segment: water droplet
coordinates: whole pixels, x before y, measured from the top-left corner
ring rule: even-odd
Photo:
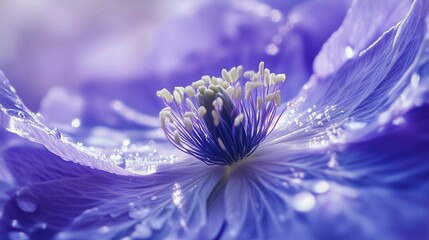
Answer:
[[[124,141],[123,139],[122,146],[125,147],[129,146],[131,142],[130,139],[125,139]]]
[[[26,118],[25,117],[25,114],[21,111],[18,111],[18,117],[22,119]]]
[[[43,222],[39,224],[39,228],[44,230],[45,229],[47,228],[47,223]]]
[[[329,190],[330,186],[328,182],[321,180],[323,181],[319,181],[314,185],[313,189],[315,193],[317,193],[321,194],[327,192]]]
[[[405,118],[401,117],[397,117],[397,118],[393,120],[393,124],[397,126],[401,125],[405,123]]]
[[[12,86],[9,86],[9,88],[12,93],[16,93],[16,89]]]
[[[15,228],[17,228],[19,225],[18,220],[14,219],[11,221],[11,226]]]
[[[108,233],[110,230],[111,229],[107,226],[103,226],[99,228],[98,231],[103,234]]]
[[[10,232],[9,234],[9,238],[12,240],[25,240],[29,239],[28,235],[26,233],[22,232]]]
[[[44,116],[40,113],[36,113],[36,116],[39,121],[43,123],[45,121]]]
[[[292,205],[296,211],[303,212],[307,212],[311,210],[315,207],[316,203],[316,200],[312,193],[306,192],[302,192],[297,194],[292,198]]]
[[[156,217],[151,219],[150,222],[150,227],[155,230],[160,230],[164,225],[166,220],[165,216],[160,216],[162,217]]]
[[[111,218],[116,218],[122,214],[122,211],[118,210],[115,210],[109,214]]]
[[[116,165],[123,167],[125,167],[125,159],[122,153],[115,153],[111,155],[109,156],[111,157],[109,157],[112,162]]]
[[[30,191],[32,190],[25,189],[21,189],[16,193],[16,197],[15,200],[17,204],[22,211],[29,212],[34,212],[37,208],[38,200],[36,196]]]
[[[130,218],[136,219],[140,219],[144,218],[150,213],[150,209],[148,208],[142,208],[138,209],[134,209],[130,210],[128,215],[129,215]]]
[[[345,48],[345,54],[346,58],[350,59],[351,58],[353,57],[355,53],[352,47],[348,46]]]
[[[72,120],[71,125],[72,127],[76,128],[80,127],[81,123],[81,120],[78,118],[76,118]]]
[[[133,238],[146,239],[152,236],[152,231],[150,227],[145,224],[137,224],[134,231],[131,236]]]
[[[51,135],[58,139],[62,139],[60,138],[62,137],[60,132],[59,132],[57,128],[55,128],[51,130],[50,133]]]
[[[323,126],[324,125],[322,121],[318,121],[317,124],[319,126]]]
[[[364,128],[367,124],[366,122],[362,122],[352,121],[354,122],[349,122],[345,124],[345,127],[350,130],[358,130]]]
[[[411,86],[416,89],[417,88],[418,88],[420,81],[420,75],[416,73],[414,73],[411,78]]]
[[[276,55],[279,51],[279,49],[277,45],[273,43],[269,44],[266,48],[266,50],[267,54],[272,55]]]
[[[337,158],[335,153],[330,153],[328,154],[329,156],[329,161],[327,165],[329,166],[327,167],[333,168],[337,166],[338,165]]]

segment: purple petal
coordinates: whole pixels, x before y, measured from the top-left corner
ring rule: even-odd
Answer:
[[[317,76],[321,77],[325,77],[333,73],[337,70],[348,60],[356,56],[374,42],[386,31],[397,24],[405,15],[411,5],[412,1],[400,1],[386,0],[374,2],[366,0],[354,1],[342,25],[324,45],[321,51],[315,60],[314,65],[314,71]]]
[[[427,29],[426,20],[428,7],[425,1],[416,1],[408,14],[396,27],[391,29],[367,49],[356,57],[346,62],[333,74],[325,78],[321,78],[315,75],[304,88],[300,96],[295,99],[297,107],[291,107],[287,113],[288,130],[306,127],[313,128],[328,127],[336,124],[343,125],[352,121],[349,128],[355,128],[354,123],[364,126],[373,122],[394,103],[406,88],[417,89],[411,85],[419,84],[411,81],[421,68],[425,66],[426,59],[424,49],[427,39],[424,38]],[[419,99],[409,99],[417,103]],[[414,105],[407,104],[409,109]],[[415,92],[420,90],[412,90]]]
[[[3,226],[12,224],[10,230],[24,232],[33,238],[44,238],[56,235],[61,239],[74,239],[89,236],[94,239],[104,238],[164,236],[178,237],[185,236],[194,236],[201,233],[207,223],[206,214],[206,199],[222,174],[222,168],[208,168],[202,164],[179,167],[176,170],[155,174],[150,177],[121,176],[87,168],[73,163],[63,161],[58,157],[39,147],[23,146],[17,146],[7,150],[3,158],[16,182],[17,189],[10,193],[11,197],[6,203],[2,222]]]

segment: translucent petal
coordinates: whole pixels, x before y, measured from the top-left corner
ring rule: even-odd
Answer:
[[[102,238],[106,239],[130,236],[136,238],[168,236],[172,237],[195,236],[202,233],[207,223],[207,212],[206,200],[210,194],[212,189],[222,175],[222,168],[213,167],[209,168],[202,164],[177,166],[176,170],[159,173],[147,177],[135,176],[121,176],[87,168],[70,162],[66,162],[44,149],[32,146],[18,146],[9,149],[3,156],[4,161],[17,183],[19,187],[10,193],[10,197],[5,204],[2,222],[4,226],[13,222],[15,231],[21,230],[33,238],[45,238],[55,236],[60,239],[74,239],[85,238],[98,239]]]

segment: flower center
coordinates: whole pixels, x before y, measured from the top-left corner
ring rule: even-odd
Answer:
[[[172,94],[165,88],[157,92],[157,96],[161,97],[167,107],[160,111],[160,118],[161,126],[168,140],[178,149],[197,158],[207,164],[230,165],[249,156],[273,129],[279,117],[276,113],[277,108],[280,104],[280,88],[286,78],[285,74],[273,74],[260,62],[258,72],[248,71],[242,74],[242,66],[234,67],[228,71],[224,68],[221,73],[222,78],[206,76],[186,87],[176,87]],[[244,95],[243,92],[242,83],[244,83]]]

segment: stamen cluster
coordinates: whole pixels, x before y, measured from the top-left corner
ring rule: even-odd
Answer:
[[[280,104],[280,88],[286,78],[285,74],[273,74],[260,62],[258,72],[247,71],[242,74],[242,66],[234,67],[229,70],[223,69],[221,73],[222,78],[205,76],[186,87],[175,87],[172,94],[165,88],[157,92],[157,96],[162,98],[167,107],[160,111],[160,122],[167,138],[176,148],[199,159],[207,164],[230,165],[249,156],[273,129],[275,125],[273,121],[277,122],[276,111]],[[242,85],[244,83],[244,95]]]

